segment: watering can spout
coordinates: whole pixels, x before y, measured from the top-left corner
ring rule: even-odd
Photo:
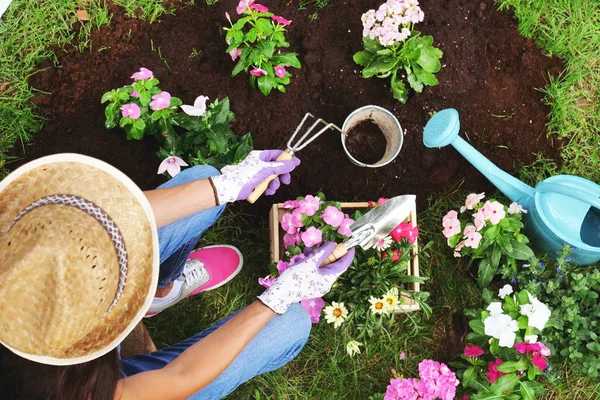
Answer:
[[[530,186],[520,181],[499,168],[458,135],[460,127],[459,115],[456,109],[445,109],[435,114],[428,122],[424,131],[423,141],[426,147],[433,148],[439,148],[451,145],[488,179],[492,183],[512,201],[517,202],[526,206],[532,200],[534,193],[534,189]]]

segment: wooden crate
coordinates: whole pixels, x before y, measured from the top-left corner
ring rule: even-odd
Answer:
[[[273,264],[282,258],[284,249],[283,240],[284,232],[280,225],[284,214],[292,212],[283,208],[283,203],[279,203],[272,206],[269,216],[270,244],[270,259]],[[405,293],[402,293],[403,302],[396,307],[396,313],[410,312],[419,310],[419,305]],[[406,273],[411,276],[419,277],[418,248],[418,241],[415,241],[412,251],[413,256],[409,263]],[[355,210],[365,209],[369,208],[368,202],[347,202],[341,204],[342,208],[345,212]],[[409,221],[414,228],[417,224],[416,206],[414,206],[409,217]],[[420,283],[405,283],[410,292],[420,292]]]

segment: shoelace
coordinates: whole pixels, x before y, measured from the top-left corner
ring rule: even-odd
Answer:
[[[182,275],[185,277],[186,285],[190,286],[200,281],[200,279],[207,277],[208,273],[204,265],[201,261],[195,260],[197,262],[189,262],[185,264],[184,270]]]

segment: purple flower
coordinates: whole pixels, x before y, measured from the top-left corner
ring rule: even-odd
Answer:
[[[312,299],[302,300],[301,303],[306,310],[309,314],[313,323],[318,324],[321,312],[325,305],[325,301],[321,298],[314,298]]]
[[[545,263],[541,262],[538,264],[539,268],[544,268],[545,267]]]
[[[513,279],[512,277],[511,282],[514,286],[517,282],[518,281],[514,278]]]
[[[319,216],[323,218],[325,222],[333,227],[338,228],[344,220],[345,217],[343,212],[336,207],[332,206],[325,207],[324,213]]]
[[[250,73],[251,74],[255,76],[259,77],[262,75],[268,75],[267,71],[261,68],[255,68],[251,70]]]
[[[340,225],[337,232],[342,235],[350,237],[352,234],[350,227],[354,222],[355,221],[347,216],[346,214],[344,219]]]
[[[258,279],[258,283],[262,286],[267,289],[272,286],[272,285],[277,279],[278,278],[271,277],[267,277],[265,278],[260,278]]]
[[[403,351],[402,350],[399,354],[399,358],[402,359],[406,359],[407,357],[406,353]]]
[[[153,77],[154,76],[152,71],[148,70],[147,68],[141,67],[139,71],[135,73],[130,77],[131,79],[140,80],[149,79]]]
[[[280,78],[285,78],[286,74],[287,73],[285,67],[281,65],[277,66],[275,66],[274,71],[275,71],[275,75]]]
[[[289,266],[295,265],[298,261],[304,259],[305,257],[305,255],[303,254],[299,254],[292,257],[291,258],[289,264]]]
[[[281,260],[277,262],[277,269],[280,275],[281,274],[285,271],[285,270],[289,268],[290,264],[287,263]]]
[[[300,213],[305,214],[308,216],[312,216],[316,213],[320,206],[320,199],[317,197],[311,195],[307,195],[304,199],[300,201],[298,209]]]
[[[141,114],[141,111],[138,105],[133,103],[129,103],[131,104],[126,104],[122,106],[121,105],[122,116],[125,117],[127,116],[134,120],[139,118]]]
[[[170,105],[171,99],[171,95],[167,92],[165,91],[151,97],[153,99],[150,103],[150,107],[151,109],[156,111],[164,109],[169,107]]]
[[[301,242],[301,236],[299,231],[296,232],[292,234],[287,233],[285,234],[283,239],[284,245],[286,248],[292,246],[299,245]]]
[[[564,260],[567,262],[571,262],[572,261],[572,257],[568,256],[570,257],[568,257]]]
[[[166,170],[172,178],[177,175],[181,170],[180,166],[188,166],[188,164],[180,158],[176,156],[170,156],[163,160],[159,166],[157,174],[163,174]]]
[[[314,227],[309,227],[306,231],[301,234],[301,236],[302,240],[306,247],[312,247],[321,244],[322,240],[322,232],[318,229]]]

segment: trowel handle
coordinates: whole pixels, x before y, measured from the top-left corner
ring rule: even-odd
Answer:
[[[348,253],[348,251],[345,246],[344,243],[339,243],[325,261],[320,265],[320,269],[336,261]]]
[[[279,175],[273,174],[266,179],[258,185],[255,188],[252,193],[248,196],[247,201],[252,204],[256,202],[261,195],[267,190],[269,183],[273,180]],[[286,150],[282,152],[280,156],[275,160],[277,161],[292,160],[292,154]]]

